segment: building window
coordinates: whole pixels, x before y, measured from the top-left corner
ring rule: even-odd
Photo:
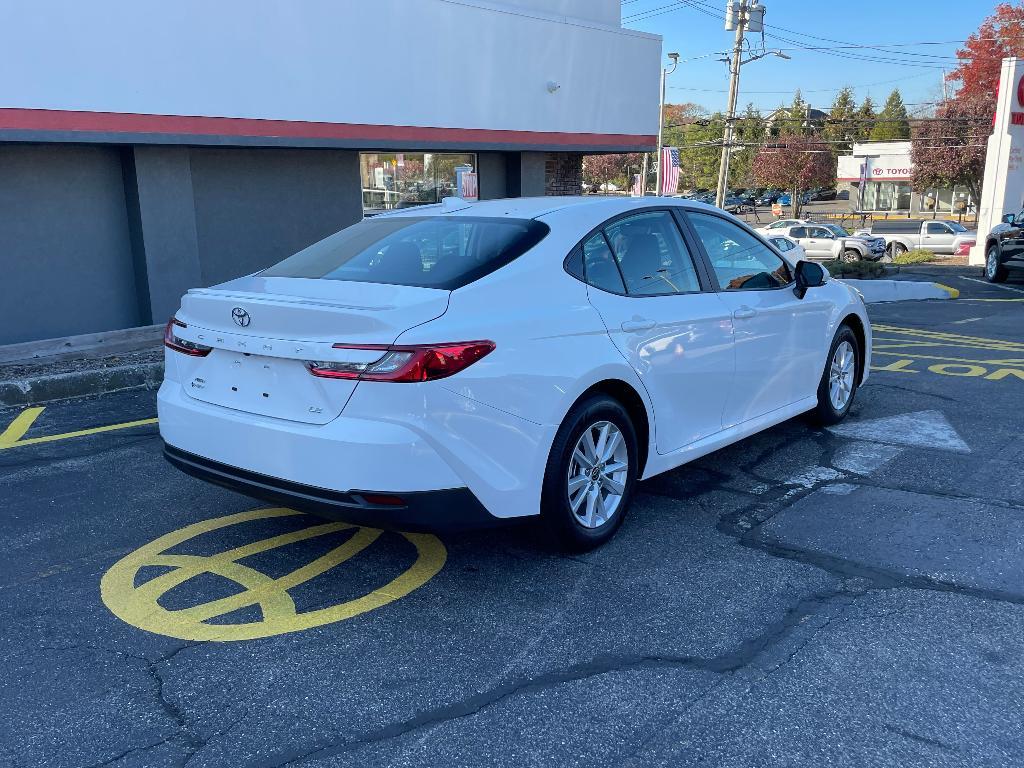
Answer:
[[[973,210],[973,202],[966,187],[958,186],[952,188],[928,189],[922,199],[922,209],[927,212],[946,213],[958,213],[955,203],[962,198],[967,201],[967,210]]]
[[[910,211],[911,206],[912,188],[910,183],[885,181],[869,181],[865,183],[862,209],[869,211]]]
[[[456,196],[456,169],[466,166],[476,170],[476,154],[466,153],[360,153],[360,167],[364,215],[399,208],[403,208],[440,202],[445,197]]]

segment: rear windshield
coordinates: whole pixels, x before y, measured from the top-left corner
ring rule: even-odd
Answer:
[[[435,216],[431,217],[384,217],[368,219],[327,237],[264,271],[261,276],[324,279],[392,284],[452,290],[468,284],[507,264],[537,244],[550,229],[539,221],[501,218]]]

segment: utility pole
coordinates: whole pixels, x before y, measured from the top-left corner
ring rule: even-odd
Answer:
[[[740,0],[738,4],[734,2],[730,4],[726,19],[726,30],[731,29],[730,24],[735,25],[735,39],[730,68],[730,80],[726,118],[716,197],[716,207],[723,207],[728,180],[729,167],[734,130],[735,117],[745,30],[747,23],[748,0]]]
[[[735,39],[730,68],[730,83],[726,119],[716,198],[716,206],[722,207],[728,182],[729,167],[736,120],[736,105],[738,97],[740,69],[742,65],[770,55],[786,59],[791,58],[780,50],[774,51],[762,51],[752,55],[744,61],[742,57],[745,32],[764,32],[763,20],[766,9],[758,0],[728,0],[725,27],[727,31],[735,30]]]
[[[660,88],[659,121],[656,161],[657,165],[656,170],[656,184],[655,195],[661,195],[662,179],[662,164],[661,159],[663,143],[664,119],[664,112],[666,96],[666,82],[667,76],[671,75],[678,66],[679,54],[675,52],[667,54],[668,58],[672,61],[672,65],[670,69],[663,68],[661,72]]]

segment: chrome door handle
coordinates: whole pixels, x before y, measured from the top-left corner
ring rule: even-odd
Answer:
[[[657,322],[653,320],[631,320],[620,323],[622,331],[629,333],[653,329]]]
[[[747,319],[755,317],[757,314],[757,310],[747,306],[742,306],[733,312],[733,317],[736,319]]]

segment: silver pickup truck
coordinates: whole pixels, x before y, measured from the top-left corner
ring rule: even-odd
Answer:
[[[886,242],[887,253],[892,256],[897,256],[910,250],[926,249],[936,254],[953,255],[962,244],[969,241],[972,245],[976,240],[976,233],[968,230],[959,223],[949,220],[890,219],[876,221],[867,229],[858,230],[857,234],[869,234],[883,238]]]

